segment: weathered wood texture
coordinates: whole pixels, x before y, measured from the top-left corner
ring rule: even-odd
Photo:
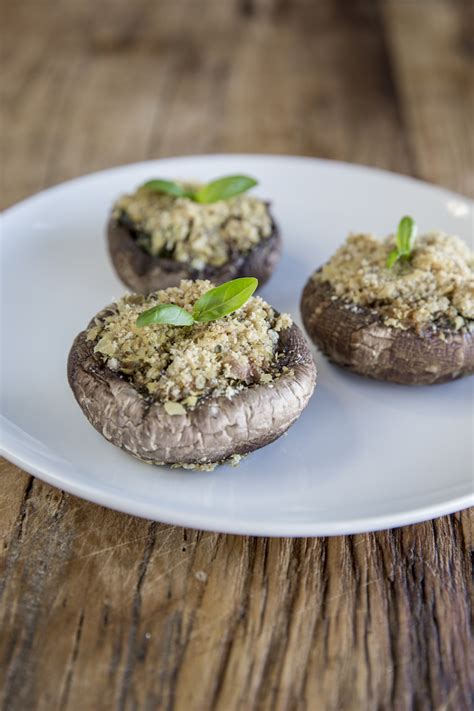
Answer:
[[[1,533],[4,541],[0,590],[0,702],[7,711],[119,709],[235,710],[264,709],[352,710],[407,709],[466,710],[472,701],[468,552],[472,545],[472,519],[468,512],[389,532],[329,539],[268,540],[203,533],[137,520],[62,494],[3,461],[1,465]],[[53,183],[103,167],[166,155],[215,151],[249,151],[306,154],[376,165],[423,178],[472,195],[473,191],[470,3],[432,0],[389,1],[233,0],[118,0],[99,3],[92,0],[25,0],[3,2],[2,207]]]

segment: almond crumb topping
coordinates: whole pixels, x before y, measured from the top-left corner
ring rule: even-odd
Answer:
[[[256,246],[261,240],[270,237],[273,227],[267,206],[263,201],[251,196],[243,195],[209,204],[200,204],[188,198],[177,198],[141,187],[135,193],[122,196],[114,205],[113,214],[115,219],[133,228],[138,235],[137,240],[139,246],[153,256],[164,257],[189,264],[196,269],[203,269],[206,265],[221,266],[229,261],[236,252],[246,253]],[[179,183],[187,188],[197,189],[200,185]]]
[[[347,300],[348,304],[375,309],[381,316],[386,325],[400,329],[415,328],[418,332],[427,327],[448,327],[455,330],[471,328],[474,317],[474,254],[460,238],[439,232],[433,232],[417,238],[410,261],[399,260],[390,270],[386,265],[388,255],[395,245],[394,235],[380,241],[370,234],[352,234],[335,254],[313,278],[319,281],[328,282],[334,290],[337,298]]]
[[[163,403],[168,414],[179,415],[186,413],[185,408],[193,408],[202,397],[223,395],[230,398],[243,389],[259,383],[270,383],[284,371],[279,362],[278,344],[280,332],[293,324],[289,314],[277,315],[271,307],[259,297],[252,297],[236,312],[215,321],[182,327],[160,324],[138,328],[135,322],[140,313],[158,304],[173,303],[190,311],[198,298],[212,287],[211,282],[183,280],[179,286],[156,292],[148,296],[127,295],[114,304],[108,314],[94,320],[87,333],[87,340],[94,342],[94,350],[109,368],[124,375],[139,389]]]

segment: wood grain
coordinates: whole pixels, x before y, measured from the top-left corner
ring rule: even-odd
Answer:
[[[0,702],[6,711],[118,709],[233,709],[383,710],[428,709],[469,710],[473,695],[469,552],[473,547],[472,515],[467,512],[392,531],[327,539],[259,539],[205,533],[152,523],[107,510],[55,490],[2,461],[0,511],[3,548],[0,588]],[[2,207],[49,185],[97,169],[153,157],[214,151],[249,151],[305,154],[375,165],[414,175],[472,195],[474,191],[472,149],[472,44],[469,39],[470,3],[455,0],[369,1],[251,0],[119,0],[97,3],[92,0],[26,0],[4,4],[2,137]]]

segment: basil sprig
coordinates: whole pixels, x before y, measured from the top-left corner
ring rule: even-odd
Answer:
[[[418,230],[415,221],[410,216],[405,216],[400,220],[397,231],[396,238],[396,246],[389,254],[387,260],[387,268],[390,269],[399,259],[403,258],[408,259],[411,255]]]
[[[192,315],[186,310],[174,304],[160,304],[140,314],[136,321],[136,325],[139,327],[155,324],[165,324],[179,326],[186,326],[193,325],[194,319]]]
[[[161,179],[154,179],[147,182],[142,186],[150,190],[175,197],[185,197],[202,204],[209,204],[222,200],[226,200],[247,191],[258,184],[256,180],[248,176],[242,175],[234,175],[217,179],[202,186],[197,191],[187,190],[181,185],[173,181]]]
[[[237,176],[230,176],[217,179],[203,186],[195,193],[194,198],[198,203],[209,204],[221,200],[225,200],[247,191],[257,185],[257,181],[251,177],[235,175]]]
[[[192,313],[174,304],[160,304],[140,314],[136,321],[136,327],[142,327],[157,324],[165,324],[177,326],[190,326],[197,323],[206,323],[216,320],[232,313],[244,305],[258,287],[258,279],[251,277],[247,278],[240,278],[227,282],[204,293],[194,305]]]
[[[196,322],[209,322],[220,318],[235,311],[239,308],[251,297],[258,285],[258,280],[252,277],[250,278],[240,278],[227,282],[204,293],[195,304],[193,308],[193,317]]]
[[[153,191],[170,195],[174,197],[191,197],[191,193],[188,191],[181,185],[172,181],[161,179],[154,179],[145,183],[142,187],[146,188]]]

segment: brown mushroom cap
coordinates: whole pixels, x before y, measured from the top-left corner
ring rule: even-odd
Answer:
[[[316,370],[310,350],[301,331],[295,324],[280,333],[278,349],[286,355],[281,361],[281,367],[286,366],[291,369],[269,384],[260,384],[244,389],[231,399],[222,397],[204,399],[184,415],[168,415],[162,403],[146,398],[128,381],[105,366],[94,350],[94,343],[86,340],[86,331],[81,332],[74,341],[68,359],[68,381],[80,406],[90,422],[105,438],[143,461],[158,464],[202,465],[221,462],[236,454],[242,455],[264,446],[281,436],[297,419],[306,405],[315,387]],[[98,318],[111,313],[110,307],[98,314]]]
[[[136,293],[147,294],[157,290],[179,285],[181,279],[207,279],[217,285],[235,278],[250,276],[258,278],[260,287],[268,280],[275,268],[281,253],[281,239],[279,231],[274,221],[272,221],[273,228],[270,236],[261,240],[252,250],[246,253],[237,253],[226,263],[219,267],[209,265],[201,270],[197,270],[186,264],[167,258],[156,257],[145,252],[137,243],[130,229],[120,223],[111,215],[107,228],[107,237],[110,256],[115,269],[122,282]]]
[[[352,371],[372,378],[404,384],[431,384],[444,382],[474,373],[474,334],[444,330],[440,332],[429,331],[419,334],[413,329],[402,330],[386,326],[375,310],[349,304],[337,297],[329,283],[310,278],[304,288],[301,300],[301,312],[305,328],[314,343],[331,361]]]

